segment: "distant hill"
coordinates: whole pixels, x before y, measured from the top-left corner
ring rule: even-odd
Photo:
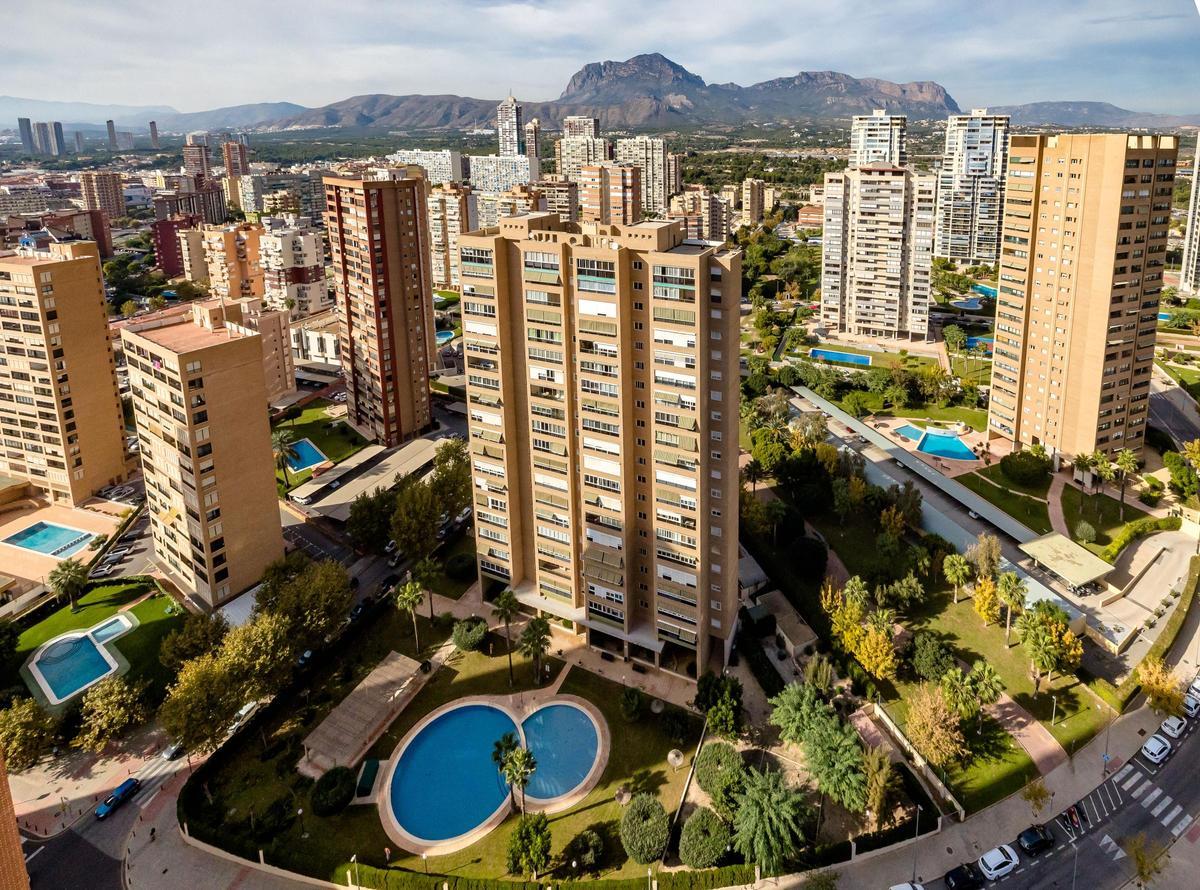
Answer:
[[[218,129],[251,127],[271,121],[300,114],[307,110],[305,106],[287,102],[247,104],[199,112],[181,113],[169,106],[130,106],[36,100],[17,97],[0,96],[0,127],[15,127],[17,118],[28,117],[37,121],[61,121],[70,129],[78,128],[89,130],[102,126],[111,118],[119,128],[146,133],[150,120],[155,120],[161,132]]]
[[[163,114],[156,119],[160,131],[188,132],[186,131],[250,128],[282,118],[295,116],[309,110],[304,106],[288,102],[273,102],[239,105],[198,112]]]
[[[989,107],[989,111],[1010,115],[1013,124],[1027,126],[1053,125],[1077,127],[1093,126],[1107,128],[1161,129],[1200,125],[1200,115],[1174,116],[1132,111],[1104,102],[1085,101],[1063,102],[1046,101],[1020,105]]]
[[[103,126],[108,118],[123,123],[129,119],[141,120],[144,127],[147,121],[178,112],[169,106],[148,106],[104,105],[88,103],[42,100],[8,96],[0,96],[0,121],[7,126],[15,126],[17,117],[28,117],[34,120],[89,123]]]

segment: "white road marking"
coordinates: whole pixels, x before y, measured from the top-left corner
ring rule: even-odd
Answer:
[[[1164,826],[1169,828],[1174,820],[1182,812],[1182,806],[1177,804],[1169,813],[1160,820]]]
[[[1151,793],[1147,794],[1141,803],[1144,808],[1148,808],[1151,804],[1161,793],[1161,789],[1155,788]]]
[[[1132,764],[1126,764],[1116,775],[1113,779],[1114,782],[1120,782],[1133,768]]]
[[[1130,777],[1123,785],[1123,790],[1128,791],[1135,785],[1141,782],[1145,777],[1139,772],[1135,772]]]
[[[25,858],[26,865],[35,857],[42,852],[46,848],[44,846],[39,847]]]
[[[1151,783],[1147,782],[1147,783],[1140,785],[1137,789],[1132,792],[1131,797],[1136,800],[1148,789],[1153,787]]]
[[[1093,825],[1097,824],[1099,821],[1098,811],[1094,802],[1089,794],[1089,796],[1085,803],[1091,803],[1092,817],[1091,821]]]
[[[1172,830],[1173,836],[1177,838],[1193,823],[1193,816],[1185,814],[1178,822]]]
[[[1173,798],[1165,795],[1159,803],[1151,812],[1152,816],[1157,817],[1173,802]]]

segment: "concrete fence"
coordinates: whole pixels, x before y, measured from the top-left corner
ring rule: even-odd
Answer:
[[[877,705],[873,705],[873,715],[878,718],[895,741],[903,750],[925,780],[943,800],[953,806],[957,813],[960,821],[965,821],[966,817],[965,809],[899,727],[892,719],[885,709]]]

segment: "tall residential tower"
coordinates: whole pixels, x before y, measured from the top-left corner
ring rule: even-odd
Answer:
[[[1002,215],[1007,158],[1009,119],[1008,115],[989,115],[986,109],[973,109],[970,114],[953,116],[948,119],[942,163],[938,175],[938,204],[934,254],[967,265],[993,265],[998,261],[1000,244],[1000,220]]]
[[[873,164],[886,164],[902,167],[907,164],[906,126],[907,118],[903,115],[889,115],[885,110],[877,109],[870,115],[855,115],[852,120],[850,153],[848,167],[853,168]]]

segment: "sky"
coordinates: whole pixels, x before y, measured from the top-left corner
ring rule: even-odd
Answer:
[[[573,73],[586,63],[658,51],[709,81],[748,84],[809,70],[834,69],[854,76],[941,82],[962,107],[1054,100],[1103,100],[1137,111],[1200,113],[1200,21],[1195,0],[724,0],[499,0],[335,0],[41,0],[6,21],[3,93],[29,98],[138,105],[171,105],[181,112],[282,99],[313,107],[367,92],[453,94],[498,100],[509,90],[528,101],[556,99]]]

